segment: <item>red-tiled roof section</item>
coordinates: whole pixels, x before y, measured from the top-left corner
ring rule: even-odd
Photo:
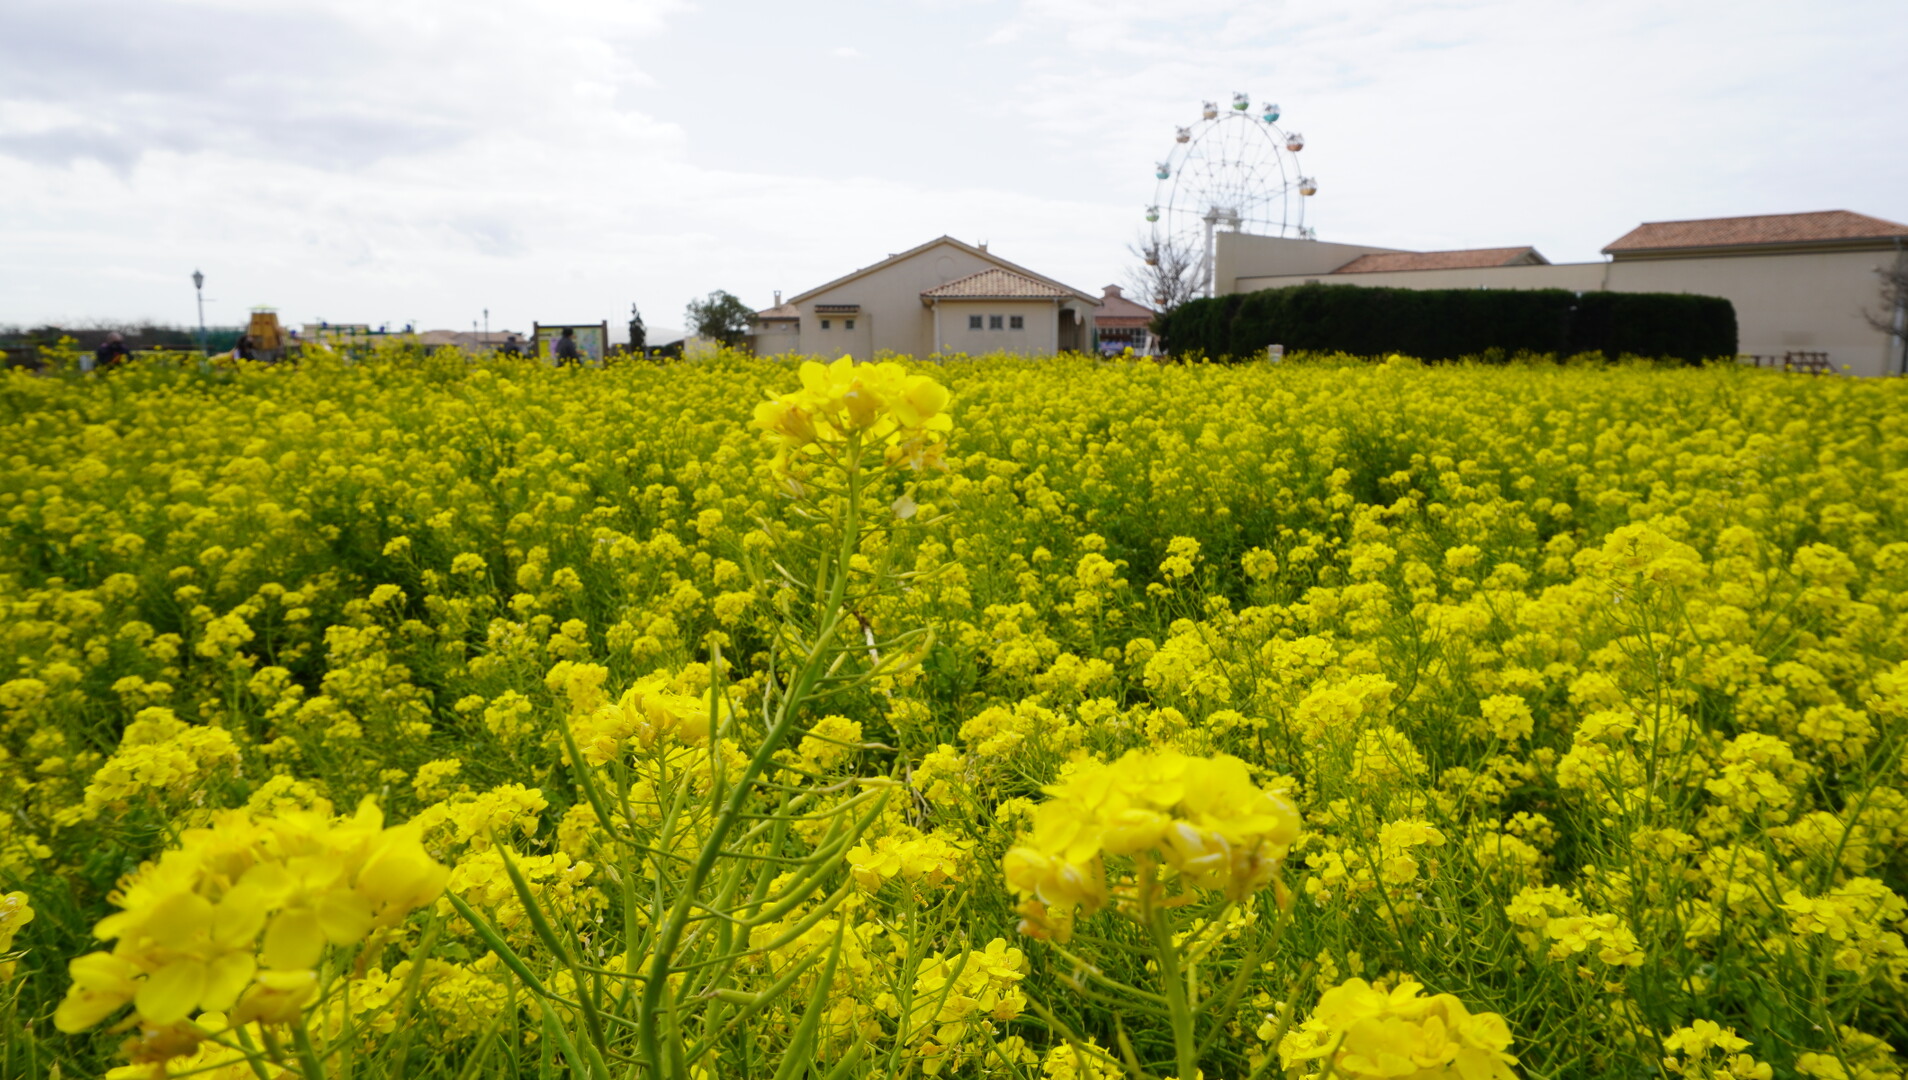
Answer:
[[[1908,236],[1908,226],[1844,210],[1644,223],[1602,249],[1604,253],[1865,240],[1880,240]]]
[[[1051,299],[1069,297],[1069,292],[1030,277],[999,268],[989,268],[925,291],[921,295],[925,298],[950,299]]]
[[[1542,265],[1548,263],[1532,246],[1425,252],[1393,252],[1365,254],[1336,269],[1334,274],[1479,268],[1518,265]]]
[[[1120,286],[1105,286],[1100,309],[1094,313],[1094,324],[1102,326],[1143,326],[1149,323],[1155,314],[1152,310],[1125,297]]]
[[[792,304],[783,302],[783,304],[756,312],[755,316],[757,320],[793,319],[799,319],[799,310]]]

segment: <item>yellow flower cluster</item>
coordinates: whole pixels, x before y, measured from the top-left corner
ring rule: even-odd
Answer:
[[[337,818],[309,811],[259,817],[240,810],[219,814],[209,827],[186,830],[177,845],[133,874],[115,900],[121,911],[98,922],[94,935],[115,943],[111,951],[92,952],[71,961],[73,985],[54,1018],[61,1031],[76,1032],[97,1024],[130,1002],[141,1022],[156,1029],[177,1025],[199,1012],[230,1013],[234,1024],[290,1022],[319,990],[318,966],[327,947],[351,947],[437,898],[449,871],[426,855],[415,826],[384,827],[382,813],[368,799],[353,816]]]
[[[123,732],[119,750],[109,757],[87,784],[82,805],[60,816],[66,822],[92,819],[109,810],[124,807],[134,800],[182,801],[202,792],[203,787],[221,772],[233,773],[240,764],[240,753],[229,732],[215,727],[190,725],[178,719],[170,709],[156,706],[141,710]]]
[[[946,434],[952,427],[949,390],[931,376],[910,373],[902,365],[889,361],[862,365],[845,356],[827,365],[808,360],[800,366],[801,389],[756,405],[752,421],[775,445],[774,469],[787,475],[804,475],[824,451],[830,452],[855,437],[883,450],[887,462],[917,469],[938,463]]]
[[[1687,1026],[1678,1028],[1661,1038],[1665,1054],[1663,1065],[1668,1072],[1698,1080],[1772,1080],[1774,1072],[1770,1065],[1742,1052],[1750,1046],[1750,1041],[1737,1036],[1733,1028],[1724,1028],[1713,1021],[1700,1018]]]
[[[699,746],[709,739],[711,714],[727,715],[727,704],[708,695],[695,696],[673,691],[670,678],[658,674],[637,682],[615,704],[603,705],[577,720],[577,740],[586,760],[593,765],[601,765],[633,750],[644,751],[675,745]]]
[[[1074,911],[1091,915],[1110,899],[1105,858],[1123,857],[1156,862],[1170,869],[1180,883],[1195,888],[1216,890],[1237,901],[1271,884],[1300,827],[1298,811],[1284,794],[1255,786],[1244,762],[1228,755],[1196,757],[1170,750],[1154,752],[1134,750],[1109,763],[1087,760],[1076,765],[1061,781],[1044,789],[1049,798],[1035,809],[1031,832],[1002,859],[1008,887],[1025,900],[1025,932],[1064,934]]]
[[[859,885],[866,891],[878,891],[886,881],[896,879],[933,888],[951,886],[961,881],[970,858],[971,843],[936,833],[924,833],[904,827],[894,832],[855,846],[847,854],[848,866]]]
[[[933,956],[921,965],[913,985],[905,1038],[920,1061],[921,1073],[931,1076],[960,1066],[965,1058],[985,1053],[999,1027],[1017,1019],[1027,1006],[1020,986],[1029,965],[1021,951],[997,937],[983,949],[966,951],[954,956]]]
[[[1513,1080],[1517,1058],[1508,1052],[1513,1036],[1503,1017],[1495,1013],[1471,1013],[1459,999],[1449,993],[1423,997],[1421,985],[1406,980],[1389,989],[1355,977],[1323,993],[1309,1020],[1287,1032],[1278,1045],[1281,1064],[1295,1075],[1322,1075],[1327,1068],[1333,1076],[1385,1078],[1395,1080]]]

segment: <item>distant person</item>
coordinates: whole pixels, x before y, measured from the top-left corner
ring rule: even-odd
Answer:
[[[580,366],[581,354],[575,339],[574,328],[565,327],[561,332],[560,336],[553,349],[553,353],[557,366]]]
[[[236,360],[254,360],[256,356],[256,349],[252,338],[248,335],[241,335],[234,347],[231,357]]]
[[[95,370],[110,371],[125,364],[130,358],[130,351],[124,342],[123,336],[118,332],[110,332],[95,353]]]

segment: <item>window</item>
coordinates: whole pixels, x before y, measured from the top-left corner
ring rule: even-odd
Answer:
[[[820,319],[820,328],[823,330],[827,330],[831,328],[831,320],[827,319]]]
[[[1010,329],[1019,330],[1024,329],[1024,317],[1019,315],[1010,316],[1010,321],[1009,325]]]
[[[1003,316],[999,315],[991,315],[988,317],[989,329],[998,330],[1003,328]]]
[[[983,316],[976,314],[968,316],[968,328],[971,330],[979,330],[983,328]]]
[[[855,329],[855,319],[848,319],[844,321],[844,329],[851,331]]]

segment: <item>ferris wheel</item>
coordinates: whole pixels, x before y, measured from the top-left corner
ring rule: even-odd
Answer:
[[[1301,171],[1297,156],[1306,144],[1303,135],[1279,127],[1280,106],[1263,102],[1255,109],[1247,94],[1233,93],[1230,110],[1210,101],[1204,102],[1200,121],[1177,129],[1174,144],[1166,158],[1155,165],[1156,189],[1145,216],[1151,227],[1149,242],[1143,252],[1149,266],[1155,265],[1167,246],[1193,254],[1197,261],[1197,286],[1202,295],[1213,295],[1216,235],[1223,232],[1310,239],[1316,234],[1304,224],[1305,200],[1317,192],[1316,181]]]

